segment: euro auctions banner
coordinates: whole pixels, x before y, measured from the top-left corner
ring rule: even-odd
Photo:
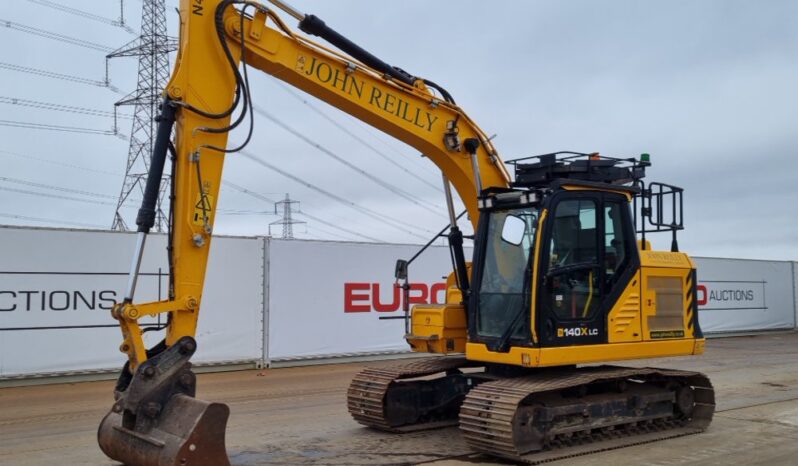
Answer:
[[[759,330],[791,329],[795,327],[795,298],[793,292],[793,264],[789,262],[710,258],[695,258],[698,276],[697,297],[699,308],[699,317],[702,330],[707,333]]]
[[[122,336],[115,321],[110,315],[110,308],[123,296],[135,241],[135,234],[105,232],[2,227],[0,231],[0,376],[64,372],[121,368],[125,356],[118,351]],[[219,237],[214,240],[197,336],[199,343],[196,359],[200,363],[241,360],[259,361],[262,356],[262,277],[263,239]],[[137,303],[165,299],[168,285],[164,235],[150,235],[136,292]],[[163,332],[150,332],[145,335],[149,346],[163,338]],[[158,325],[157,319],[141,319],[144,325]]]
[[[397,259],[409,259],[419,250],[419,246],[380,244],[274,240],[269,240],[268,344],[268,358],[273,361],[364,353],[410,351],[404,339],[404,324],[402,319],[380,320],[381,316],[402,316],[402,292],[394,286],[394,266]],[[443,303],[445,299],[445,278],[451,270],[448,248],[437,246],[426,250],[409,268],[409,279],[411,283],[410,303]]]

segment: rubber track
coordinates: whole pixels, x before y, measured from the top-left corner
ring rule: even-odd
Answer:
[[[380,367],[366,368],[354,377],[347,391],[347,406],[350,413],[357,422],[366,426],[389,432],[404,432],[449,426],[458,424],[458,419],[405,426],[390,426],[385,417],[385,396],[392,384],[397,381],[427,376],[474,365],[462,357],[433,357],[407,363],[396,364]]]
[[[663,369],[602,366],[576,369],[569,371],[493,381],[480,384],[468,393],[460,411],[460,428],[468,444],[477,451],[525,463],[535,464],[679,436],[701,432],[710,424],[715,406],[714,391],[707,377],[701,373]],[[567,436],[558,436],[549,440],[542,451],[524,454],[516,450],[513,441],[513,416],[523,401],[538,393],[560,390],[600,381],[607,381],[615,379],[664,379],[680,379],[695,388],[695,404],[691,420],[679,421],[671,419],[637,422],[601,429],[590,429]]]

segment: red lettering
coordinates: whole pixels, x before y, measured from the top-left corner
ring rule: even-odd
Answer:
[[[390,302],[383,302],[381,295],[379,283],[344,283],[344,313],[369,312],[373,310],[377,312],[396,312],[402,308],[403,292],[397,284],[392,285],[392,297]],[[435,283],[430,286],[424,283],[411,283],[408,295],[408,305],[425,304],[444,304],[446,300],[446,294],[447,288],[446,283]]]
[[[428,304],[429,290],[428,286],[423,283],[412,283],[409,285],[408,302],[409,305],[420,304]],[[414,296],[413,295],[414,290],[420,292],[418,295]]]
[[[432,304],[444,304],[446,301],[446,292],[447,288],[446,283],[436,283],[431,286],[430,291],[430,299]],[[443,299],[439,299],[439,294],[443,291]]]
[[[696,288],[697,288],[697,297],[696,297],[698,305],[701,306],[706,305],[708,296],[707,289],[705,285],[698,284]]]
[[[344,312],[348,313],[353,312],[370,312],[371,308],[370,304],[355,304],[356,300],[358,302],[368,301],[369,297],[368,293],[364,294],[361,293],[355,294],[356,291],[364,291],[368,292],[370,289],[370,283],[344,283]]]
[[[386,305],[380,302],[380,283],[373,283],[371,288],[372,292],[372,304],[375,311],[380,312],[393,312],[399,310],[400,306],[400,293],[401,289],[398,285],[394,284],[392,288],[393,290],[393,298],[391,303]]]

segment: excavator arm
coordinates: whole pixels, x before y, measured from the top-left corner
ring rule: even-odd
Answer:
[[[137,220],[137,241],[125,297],[112,311],[122,330],[123,342],[119,349],[129,357],[116,388],[116,403],[99,428],[99,442],[106,455],[129,464],[155,465],[178,464],[225,464],[224,433],[228,407],[194,399],[195,381],[189,360],[196,349],[194,338],[202,302],[202,294],[225,156],[239,148],[227,148],[228,133],[236,127],[252,125],[252,100],[246,67],[256,68],[314,96],[416,148],[440,168],[448,194],[450,182],[464,203],[474,227],[478,220],[477,196],[486,187],[509,187],[510,177],[488,137],[440,86],[385,63],[330,28],[316,16],[302,14],[278,0],[271,1],[299,21],[299,29],[333,43],[340,51],[332,50],[292,31],[272,9],[255,2],[234,0],[180,0],[180,45],[173,74],[166,88],[145,193]],[[171,198],[169,247],[170,283],[168,300],[136,304],[134,294],[146,237],[154,223],[158,192],[168,158],[172,162],[173,192]],[[167,313],[166,337],[161,344],[146,349],[138,319]],[[450,238],[461,243],[455,268],[463,282],[467,276],[460,235]],[[450,217],[454,233],[458,233],[449,197]]]

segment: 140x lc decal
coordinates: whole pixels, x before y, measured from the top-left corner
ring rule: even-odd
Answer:
[[[579,327],[574,327],[570,328],[557,328],[557,336],[561,338],[564,337],[575,337],[596,336],[600,333],[598,328]]]

